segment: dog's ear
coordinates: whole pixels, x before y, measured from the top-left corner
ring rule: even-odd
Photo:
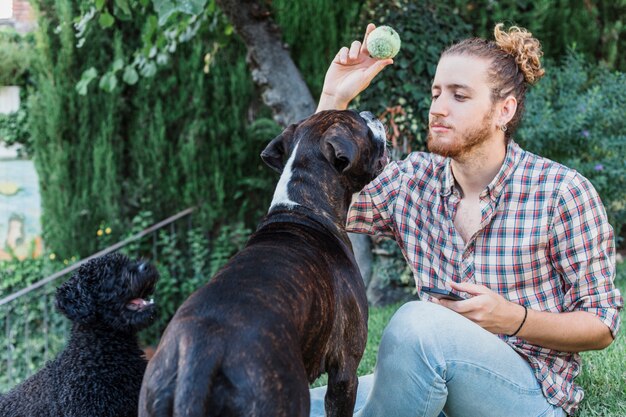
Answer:
[[[284,161],[287,150],[294,139],[296,129],[299,124],[291,124],[279,135],[270,142],[261,154],[261,157],[266,164],[277,172],[282,173],[286,161]]]
[[[322,141],[321,150],[326,159],[333,165],[338,172],[343,173],[347,171],[351,168],[354,161],[357,156],[357,147],[355,143],[344,135],[339,135],[335,134],[325,136]]]
[[[86,324],[92,321],[95,317],[95,311],[96,307],[88,291],[83,288],[78,276],[73,276],[56,290],[56,305],[59,310],[72,321],[77,323]]]

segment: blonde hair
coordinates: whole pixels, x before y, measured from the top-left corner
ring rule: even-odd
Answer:
[[[502,100],[511,94],[517,99],[517,112],[507,125],[506,137],[509,138],[518,126],[521,120],[525,105],[525,97],[528,87],[535,84],[545,73],[540,60],[542,54],[540,42],[535,38],[526,29],[515,26],[510,27],[508,31],[502,30],[503,24],[498,22],[494,29],[495,42],[479,38],[472,38],[461,41],[449,47],[442,53],[441,57],[452,55],[462,55],[473,56],[489,60],[488,79],[491,85],[492,101]]]
[[[498,23],[494,29],[495,44],[504,51],[513,56],[517,64],[524,75],[525,81],[531,85],[535,83],[545,74],[545,70],[542,68],[540,60],[543,54],[539,41],[531,36],[533,35],[525,29],[515,26],[510,27],[507,32],[501,30],[504,24]]]

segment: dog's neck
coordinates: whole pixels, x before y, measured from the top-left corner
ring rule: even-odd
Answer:
[[[261,222],[258,227],[259,228],[266,224],[280,222],[304,223],[332,235],[337,235],[341,236],[346,234],[345,230],[342,225],[325,213],[316,208],[314,209],[301,204],[294,206],[287,206],[280,205],[272,208],[268,214]]]
[[[113,348],[117,347],[123,350],[127,350],[129,346],[139,348],[137,334],[134,332],[121,331],[113,329],[111,327],[98,324],[84,324],[74,323],[73,325],[68,343],[88,346],[102,345],[108,348]]]
[[[322,162],[302,162],[303,158],[298,158],[298,144],[288,160],[278,182],[268,214],[272,214],[278,210],[289,210],[298,207],[326,220],[334,225],[333,230],[343,230],[352,196],[343,177],[339,177],[332,167]],[[293,169],[300,164],[307,164],[309,169]]]
[[[318,216],[315,211],[309,209],[300,205],[290,208],[280,206],[273,209],[259,224],[257,228],[257,233],[263,230],[267,230],[278,225],[279,228],[281,224],[298,224],[307,228],[316,230],[318,233],[322,233],[330,239],[335,241],[337,244],[348,257],[353,259],[354,256],[351,242],[343,226],[340,226],[324,217]]]

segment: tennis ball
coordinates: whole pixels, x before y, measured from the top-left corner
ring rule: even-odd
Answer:
[[[394,29],[389,26],[379,26],[370,33],[367,38],[367,46],[370,56],[377,59],[386,59],[395,57],[400,50],[401,42],[399,35]]]

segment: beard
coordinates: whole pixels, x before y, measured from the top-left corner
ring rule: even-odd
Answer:
[[[471,151],[489,139],[491,132],[491,126],[494,113],[493,107],[483,118],[481,122],[476,126],[470,128],[463,132],[457,132],[453,129],[447,133],[451,135],[450,139],[446,139],[435,133],[434,136],[429,128],[427,139],[427,147],[430,152],[440,155],[444,157],[449,157],[455,159],[461,159],[465,156],[471,153]],[[437,120],[432,119],[431,124]]]

